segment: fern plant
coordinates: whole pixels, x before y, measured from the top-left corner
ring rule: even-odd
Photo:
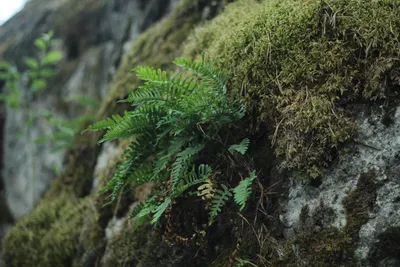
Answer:
[[[203,61],[197,62],[182,58],[177,59],[173,62],[185,71],[177,75],[148,67],[137,67],[136,72],[139,78],[144,81],[143,85],[129,95],[127,99],[121,101],[132,105],[134,110],[125,112],[124,116],[116,115],[94,124],[87,129],[92,131],[106,130],[101,142],[135,137],[123,155],[124,161],[120,164],[111,180],[102,188],[101,192],[111,191],[111,201],[115,199],[120,191],[126,187],[135,188],[147,182],[155,182],[158,186],[157,197],[150,198],[146,203],[137,207],[134,212],[133,217],[141,218],[148,215],[152,216],[151,223],[156,224],[176,198],[183,196],[186,192],[198,189],[199,195],[212,200],[213,209],[210,215],[211,223],[221,210],[225,201],[232,195],[231,190],[222,184],[223,191],[214,189],[210,182],[211,177],[217,172],[210,167],[203,155],[210,147],[219,146],[223,149],[228,150],[227,144],[222,143],[222,129],[228,125],[234,124],[243,118],[245,114],[244,108],[239,102],[228,99],[226,87],[229,80],[222,71],[205,61],[203,56]],[[245,143],[242,148],[232,149],[240,152],[244,150]]]

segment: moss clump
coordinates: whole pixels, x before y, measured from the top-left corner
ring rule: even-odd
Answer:
[[[350,104],[362,100],[373,100],[386,97],[389,89],[393,91],[399,89],[400,45],[400,2],[396,0],[381,1],[329,0],[324,1],[314,0],[304,2],[303,0],[272,0],[258,1],[244,0],[234,4],[212,22],[197,31],[189,40],[184,51],[186,55],[193,56],[205,48],[208,56],[219,67],[226,69],[231,75],[231,90],[233,95],[241,97],[250,111],[256,112],[258,125],[262,129],[266,126],[275,147],[275,154],[281,158],[281,167],[306,169],[311,176],[318,176],[322,165],[330,160],[338,144],[350,139],[355,132],[356,125],[349,115],[351,109]]]
[[[56,198],[45,198],[31,214],[21,219],[6,236],[3,243],[3,254],[5,263],[10,266],[30,266],[34,267],[41,266],[45,267],[62,266],[70,266],[73,256],[76,252],[80,234],[88,203],[85,199],[78,200],[71,194],[64,192]]]

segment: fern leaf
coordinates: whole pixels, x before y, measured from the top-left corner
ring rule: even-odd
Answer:
[[[165,83],[169,82],[170,79],[168,74],[164,71],[160,70],[161,69],[155,70],[154,68],[145,66],[139,66],[135,68],[137,75],[141,80],[148,81],[152,83]]]
[[[146,86],[142,86],[138,88],[138,89],[131,93],[127,99],[119,101],[119,102],[126,103],[130,103],[134,106],[137,105],[161,102],[165,101],[165,100],[162,95],[160,90],[155,89],[151,87]]]
[[[172,165],[172,171],[171,173],[173,181],[173,188],[177,186],[180,182],[183,175],[188,169],[194,156],[201,152],[204,148],[204,144],[199,144],[193,147],[188,147],[184,150],[181,152],[177,154],[177,157],[175,161]]]
[[[133,183],[133,187],[135,188],[139,186],[152,181],[153,175],[153,167],[151,163],[146,163],[148,164],[142,164],[136,169],[127,177],[126,178],[126,184],[130,184]]]
[[[248,138],[246,138],[239,144],[231,145],[229,148],[229,152],[233,154],[233,152],[237,152],[243,155],[247,152],[248,148],[250,142]]]
[[[210,87],[214,84],[216,85],[216,89],[226,94],[226,86],[228,82],[226,75],[220,70],[215,68],[210,64],[203,61],[201,62],[195,62],[189,59],[179,58],[174,61],[174,64],[184,68],[192,71],[195,73]]]
[[[142,164],[144,160],[148,158],[152,150],[152,144],[151,137],[143,136],[139,136],[136,141],[131,143],[128,149],[124,152],[123,157],[127,159],[119,165],[112,178],[99,192],[102,193],[112,190],[111,199],[112,201],[115,200],[122,187],[126,185],[130,179],[133,183],[136,177],[136,180],[143,183],[143,179],[150,179],[147,175],[149,171],[149,165]],[[140,172],[141,167],[143,172],[147,174],[141,179],[134,174],[135,171]],[[136,166],[140,167],[137,169],[133,168]]]
[[[156,176],[162,171],[166,169],[172,158],[175,158],[178,153],[181,149],[183,147],[187,144],[188,141],[187,138],[175,138],[175,139],[171,141],[167,149],[163,150],[162,151],[162,152],[157,155],[157,160],[155,161],[153,175]]]
[[[163,214],[171,203],[171,199],[170,198],[166,198],[164,202],[155,208],[153,218],[151,222],[153,224],[157,223]]]
[[[158,206],[154,204],[155,196],[153,196],[153,197],[149,199],[144,203],[140,203],[134,208],[129,217],[130,220],[135,219],[135,223],[133,228],[132,230],[134,231],[144,223],[148,220],[145,220],[154,212],[157,207]]]
[[[251,194],[251,185],[254,179],[257,178],[255,171],[252,171],[249,177],[241,181],[238,186],[234,188],[234,199],[236,203],[240,206],[240,211],[242,211],[245,207],[248,198]]]
[[[146,204],[141,202],[142,203],[138,203],[133,209],[129,217],[129,219],[132,219],[138,217],[138,215],[146,206]]]
[[[184,183],[177,186],[173,191],[171,195],[171,197],[177,197],[184,193],[186,190],[195,185],[203,183],[207,180],[209,176],[212,171],[210,167],[207,165],[199,165],[197,172],[195,168],[192,168],[192,170],[184,179]]]
[[[215,192],[214,185],[211,180],[212,179],[207,179],[204,184],[200,185],[197,190],[198,190],[197,195],[198,196],[202,197],[203,200],[207,199],[211,199],[214,195]]]
[[[146,128],[150,125],[150,121],[149,117],[141,115],[142,116],[135,116],[132,114],[127,114],[119,120],[118,123],[113,126],[111,126],[103,137],[99,142],[109,141],[116,139],[123,139],[128,138],[146,131]]]
[[[97,131],[102,130],[116,126],[122,119],[122,117],[118,115],[113,115],[112,117],[95,123],[87,128],[84,132],[89,130],[92,131]]]
[[[145,202],[144,203],[140,203],[134,207],[129,217],[129,219],[133,219],[135,218],[140,219],[138,218],[144,217],[153,213],[157,206],[157,205],[154,204],[155,196],[153,196]]]
[[[215,193],[212,199],[211,204],[210,216],[209,221],[209,225],[211,225],[214,221],[216,217],[222,210],[222,208],[232,195],[231,191],[228,187],[223,184],[221,184],[223,191],[218,189]]]

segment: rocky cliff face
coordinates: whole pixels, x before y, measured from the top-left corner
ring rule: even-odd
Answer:
[[[212,226],[201,226],[203,237],[195,241],[186,236],[188,226],[185,221],[196,221],[177,213],[175,224],[163,222],[155,229],[144,227],[137,229],[129,217],[133,208],[151,192],[151,185],[145,185],[121,196],[109,206],[106,195],[95,194],[112,176],[128,143],[121,141],[97,145],[100,135],[87,133],[76,138],[77,148],[54,154],[52,144],[38,145],[31,143],[33,139],[52,129],[48,124],[34,124],[28,132],[24,124],[28,115],[4,107],[0,123],[2,127],[2,175],[0,183],[0,237],[8,232],[2,244],[4,263],[8,266],[390,266],[400,266],[400,180],[399,176],[400,122],[399,98],[400,78],[400,30],[400,4],[397,0],[376,2],[347,0],[319,2],[290,0],[278,1],[222,1],[200,0],[165,1],[117,0],[109,1],[87,0],[31,0],[23,10],[0,28],[0,57],[12,62],[23,70],[22,55],[33,56],[33,39],[50,29],[54,29],[58,47],[66,54],[44,94],[32,103],[35,109],[46,108],[58,116],[68,118],[79,115],[80,109],[65,103],[64,98],[78,94],[86,94],[103,102],[96,116],[100,119],[128,108],[116,103],[140,84],[131,69],[139,65],[147,65],[172,70],[171,62],[178,56],[197,58],[204,49],[208,58],[231,76],[230,91],[239,94],[251,113],[252,123],[244,130],[251,138],[250,155],[260,174],[248,207],[241,214],[231,207],[221,214]],[[201,216],[202,212],[192,207],[185,216]],[[178,200],[177,207],[185,206]]]
[[[58,73],[45,92],[33,104],[33,110],[49,109],[57,116],[68,118],[76,114],[76,106],[63,107],[63,100],[70,96],[84,94],[97,99],[104,98],[108,90],[108,84],[124,52],[124,47],[137,38],[140,33],[153,23],[169,12],[171,3],[167,2],[160,3],[156,1],[145,3],[138,1],[113,1],[109,2],[89,1],[84,2],[80,1],[30,1],[23,10],[4,25],[0,31],[0,38],[2,45],[2,57],[16,64],[20,70],[24,70],[23,56],[35,56],[33,43],[36,38],[45,32],[54,29],[58,38],[58,47],[62,49],[66,57],[59,67]],[[49,132],[49,125],[35,125],[29,128],[29,133],[25,131],[29,113],[25,115],[22,111],[7,109],[4,127],[4,154],[3,178],[6,202],[13,216],[17,220],[32,210],[56,175],[53,169],[62,169],[64,153],[51,153],[52,145],[37,145],[32,141]]]

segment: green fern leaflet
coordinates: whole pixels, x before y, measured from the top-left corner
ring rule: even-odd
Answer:
[[[251,186],[254,179],[257,178],[257,177],[254,170],[250,173],[250,177],[247,178],[241,181],[237,187],[233,189],[234,193],[234,199],[236,203],[240,206],[240,211],[241,211],[245,208],[247,200],[251,194]]]

